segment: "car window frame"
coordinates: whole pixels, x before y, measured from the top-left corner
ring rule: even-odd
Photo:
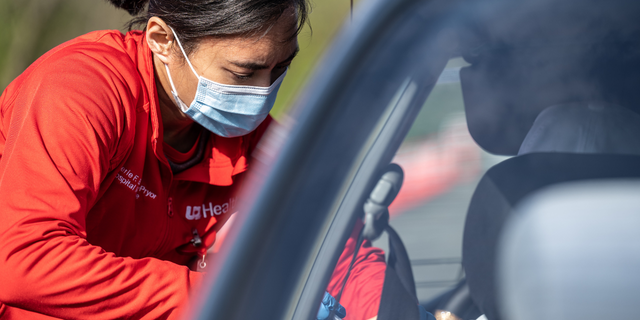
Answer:
[[[316,219],[318,225],[304,225],[315,240],[305,243],[297,266],[303,271],[289,275],[288,284],[278,288],[271,286],[273,296],[267,297],[268,289],[257,283],[273,270],[257,270],[251,267],[257,254],[259,262],[269,261],[260,250],[260,233],[266,232],[260,224],[266,215],[282,219],[283,215],[279,214],[274,196],[282,196],[283,189],[290,188],[288,179],[295,180],[295,174],[290,169],[297,159],[308,157],[304,152],[314,148],[315,143],[331,143],[322,140],[326,130],[332,130],[331,117],[343,116],[345,103],[339,103],[347,96],[350,85],[358,81],[358,70],[370,68],[363,57],[370,55],[372,48],[386,45],[381,34],[393,35],[392,24],[400,24],[415,6],[442,2],[431,1],[426,3],[412,0],[394,2],[372,1],[361,10],[361,18],[343,32],[319,66],[318,71],[302,95],[295,112],[293,128],[287,136],[294,137],[286,142],[272,169],[253,190],[258,192],[257,198],[245,207],[247,214],[233,233],[231,244],[224,246],[219,257],[222,262],[212,273],[213,280],[208,282],[206,296],[199,300],[197,318],[202,319],[211,318],[244,319],[259,315],[264,318],[264,310],[269,310],[268,318],[311,319],[315,314],[319,302],[346,241],[354,226],[363,202],[377,180],[377,172],[391,161],[451,55],[443,51],[433,72],[411,78],[405,77],[396,84],[406,86],[405,90],[416,85],[416,93],[408,102],[400,96],[397,101],[373,110],[367,106],[359,106],[361,111],[371,113],[368,117],[377,121],[366,123],[368,129],[357,129],[366,132],[366,141],[349,162],[349,169],[328,210],[321,219]],[[432,13],[436,17],[440,8],[435,7]]]

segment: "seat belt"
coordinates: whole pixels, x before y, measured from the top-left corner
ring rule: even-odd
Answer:
[[[385,229],[389,239],[389,254],[378,314],[378,320],[406,319],[409,320],[428,319],[426,313],[423,317],[422,310],[419,309],[414,279],[409,258],[403,243],[396,231],[391,226],[387,225]]]
[[[396,164],[391,164],[386,167],[364,206],[365,217],[364,226],[359,235],[352,259],[338,295],[336,299],[339,303],[345,286],[364,239],[372,241],[378,238],[383,231],[387,231],[389,242],[389,254],[378,314],[378,320],[419,320],[436,319],[424,309],[419,307],[414,279],[409,258],[405,246],[397,233],[389,224],[389,216],[388,207],[398,194],[403,180],[403,172],[400,166]],[[333,319],[332,313],[328,319]]]

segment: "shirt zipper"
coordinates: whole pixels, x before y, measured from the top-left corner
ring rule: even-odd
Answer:
[[[168,218],[163,219],[165,220],[164,230],[162,233],[162,237],[158,246],[155,251],[155,256],[157,257],[161,256],[168,241],[170,230],[170,223],[171,217],[172,219],[174,215],[173,204],[173,197],[168,195],[167,200],[167,212]],[[168,191],[171,192],[171,186]]]
[[[169,217],[173,217],[174,216],[172,202],[172,197],[168,197],[168,200],[167,213]]]

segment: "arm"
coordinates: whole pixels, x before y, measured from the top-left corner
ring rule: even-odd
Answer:
[[[370,241],[364,241],[359,251],[344,289],[340,303],[345,307],[347,315],[344,320],[363,320],[372,318],[377,316],[384,281],[386,266],[384,253],[381,249],[372,247]],[[352,259],[359,233],[363,226],[362,220],[358,220],[350,237],[345,245],[345,248],[339,259],[327,289],[330,294],[337,298],[349,265]]]
[[[18,81],[20,85],[7,91],[2,99],[4,148],[0,162],[0,270],[2,277],[0,301],[11,306],[65,319],[116,318],[160,318],[175,317],[177,309],[184,303],[190,286],[200,278],[183,266],[151,258],[139,259],[119,257],[87,242],[85,223],[88,211],[99,197],[102,185],[122,137],[135,114],[138,92],[128,88],[126,76],[110,74],[106,66],[89,61],[87,57],[66,52],[68,56],[48,65],[39,67]]]

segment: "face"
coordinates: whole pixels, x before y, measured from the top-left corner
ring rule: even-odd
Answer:
[[[285,71],[298,51],[298,44],[296,38],[290,39],[297,27],[297,18],[293,9],[282,15],[272,28],[253,37],[242,37],[208,38],[201,40],[190,55],[189,59],[198,75],[222,84],[268,87]],[[161,19],[155,17],[150,19],[147,30],[147,38],[151,49],[154,54],[154,60],[159,82],[166,93],[172,90],[163,64],[167,64],[170,70],[172,79],[180,97],[188,106],[193,101],[197,89],[198,79],[187,63],[171,31]]]

